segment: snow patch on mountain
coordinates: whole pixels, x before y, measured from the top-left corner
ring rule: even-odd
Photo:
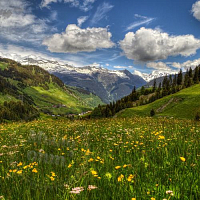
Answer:
[[[150,82],[150,81],[160,77],[167,76],[171,75],[169,74],[174,74],[178,72],[174,71],[163,71],[155,70],[150,73],[151,74],[146,73],[142,73],[139,71],[135,70],[133,74],[136,75],[137,75],[143,78],[146,82]]]

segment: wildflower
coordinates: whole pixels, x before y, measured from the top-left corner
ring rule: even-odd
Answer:
[[[59,151],[62,149],[58,148],[58,152]]]
[[[124,175],[122,173],[118,178],[118,182],[121,182],[124,177]]]
[[[159,140],[164,139],[165,139],[165,137],[160,135],[158,138]]]
[[[92,190],[97,188],[97,186],[92,185],[88,185],[88,190]]]
[[[22,166],[22,162],[21,162],[16,166]]]
[[[70,164],[69,163],[68,168],[71,168],[72,166],[72,164]]]
[[[180,157],[181,161],[185,162],[186,160],[184,157]]]
[[[52,177],[55,177],[56,176],[54,172],[52,172],[51,171]]]
[[[14,173],[18,171],[15,169],[11,172],[15,172]]]
[[[132,198],[131,200],[136,200],[136,198]]]
[[[35,168],[31,171],[34,173],[38,173],[37,169]]]
[[[3,161],[0,161],[1,164]]]
[[[121,168],[121,166],[116,166],[115,168],[116,170]]]
[[[165,192],[167,193],[165,194],[168,194],[172,196],[174,195],[173,192],[174,191],[169,190]]]
[[[125,168],[129,165],[124,164],[123,167],[124,168]]]
[[[17,170],[17,174],[22,174],[22,170],[19,170],[18,172]]]
[[[89,162],[91,162],[95,159],[92,158],[91,157],[88,161]]]
[[[52,176],[50,177],[51,181],[54,181],[56,179]]]
[[[105,174],[106,178],[111,179],[112,177],[111,173],[108,172]]]
[[[128,182],[131,182],[134,177],[134,175],[130,174],[128,178],[127,177]]]
[[[82,187],[75,187],[77,188],[72,188],[72,192],[71,190],[70,193],[78,194],[84,190],[84,188]]]
[[[97,175],[97,172],[93,170],[91,171],[92,175]]]
[[[151,197],[151,200],[157,200],[153,197]]]

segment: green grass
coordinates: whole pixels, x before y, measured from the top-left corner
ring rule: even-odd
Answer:
[[[1,93],[0,94],[0,104],[2,104],[6,101],[9,101],[7,102],[12,101],[17,101],[17,99],[10,95],[6,94],[5,95]]]
[[[2,199],[17,200],[94,200],[132,200],[132,198],[148,200],[154,199],[159,200],[167,199],[174,200],[195,200],[200,199],[200,150],[199,139],[200,125],[188,120],[161,119],[143,118],[138,118],[114,119],[106,119],[86,121],[53,120],[46,118],[41,121],[34,121],[27,123],[17,123],[4,125],[0,125],[0,195]],[[82,187],[84,191],[79,191],[80,194],[71,193],[75,187]],[[90,190],[88,189],[90,184],[97,188]],[[172,191],[173,195],[166,194],[167,191]]]
[[[1,70],[5,70],[8,66],[8,64],[3,62],[0,62],[0,68]]]
[[[81,101],[74,96],[71,95],[65,91],[58,87],[53,84],[49,84],[49,89],[47,90],[41,87],[28,87],[24,89],[24,92],[31,96],[34,100],[34,101],[39,108],[45,108],[50,110],[53,111],[54,114],[58,114],[73,113],[79,113],[90,108],[87,106],[82,105]],[[51,106],[56,105],[57,105],[60,104],[66,105],[66,107],[58,108],[54,108]]]
[[[197,112],[200,112],[200,85],[199,84],[193,86],[189,88],[184,89],[179,92],[178,93],[167,96],[152,103],[145,105],[127,109],[116,115],[119,117],[131,117],[139,115],[140,116],[149,116],[150,114],[151,109],[154,109],[156,112],[156,116],[162,116],[179,118],[194,119],[195,116]],[[163,110],[161,108],[164,106]]]

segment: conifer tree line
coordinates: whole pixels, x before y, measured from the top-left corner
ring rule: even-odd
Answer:
[[[113,116],[120,111],[126,108],[129,108],[150,103],[165,96],[176,93],[182,89],[189,87],[195,84],[198,84],[200,80],[200,66],[199,64],[193,71],[191,67],[183,74],[182,70],[180,69],[179,73],[172,76],[173,75],[167,76],[165,76],[162,82],[161,82],[157,85],[155,79],[152,88],[145,88],[143,85],[140,90],[136,90],[136,87],[132,90],[131,94],[115,102],[105,105],[100,105],[94,109],[91,115],[92,118],[101,117],[111,117]]]
[[[0,105],[0,124],[1,122],[5,122],[8,120],[16,121],[23,120],[32,120],[36,118],[40,115],[38,110],[31,105],[30,105],[26,103],[22,103],[21,101],[16,101],[18,102],[11,101],[9,102],[5,101],[3,105]]]

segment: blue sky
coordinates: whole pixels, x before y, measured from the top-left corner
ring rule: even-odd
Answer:
[[[37,55],[48,58],[52,58],[64,61],[78,67],[88,65],[92,65],[105,67],[109,69],[127,69],[134,73],[149,73],[155,70],[173,72],[200,64],[200,1],[192,0],[108,0],[106,1],[96,0],[0,0],[0,52],[5,53],[16,53],[22,56],[33,55]]]

